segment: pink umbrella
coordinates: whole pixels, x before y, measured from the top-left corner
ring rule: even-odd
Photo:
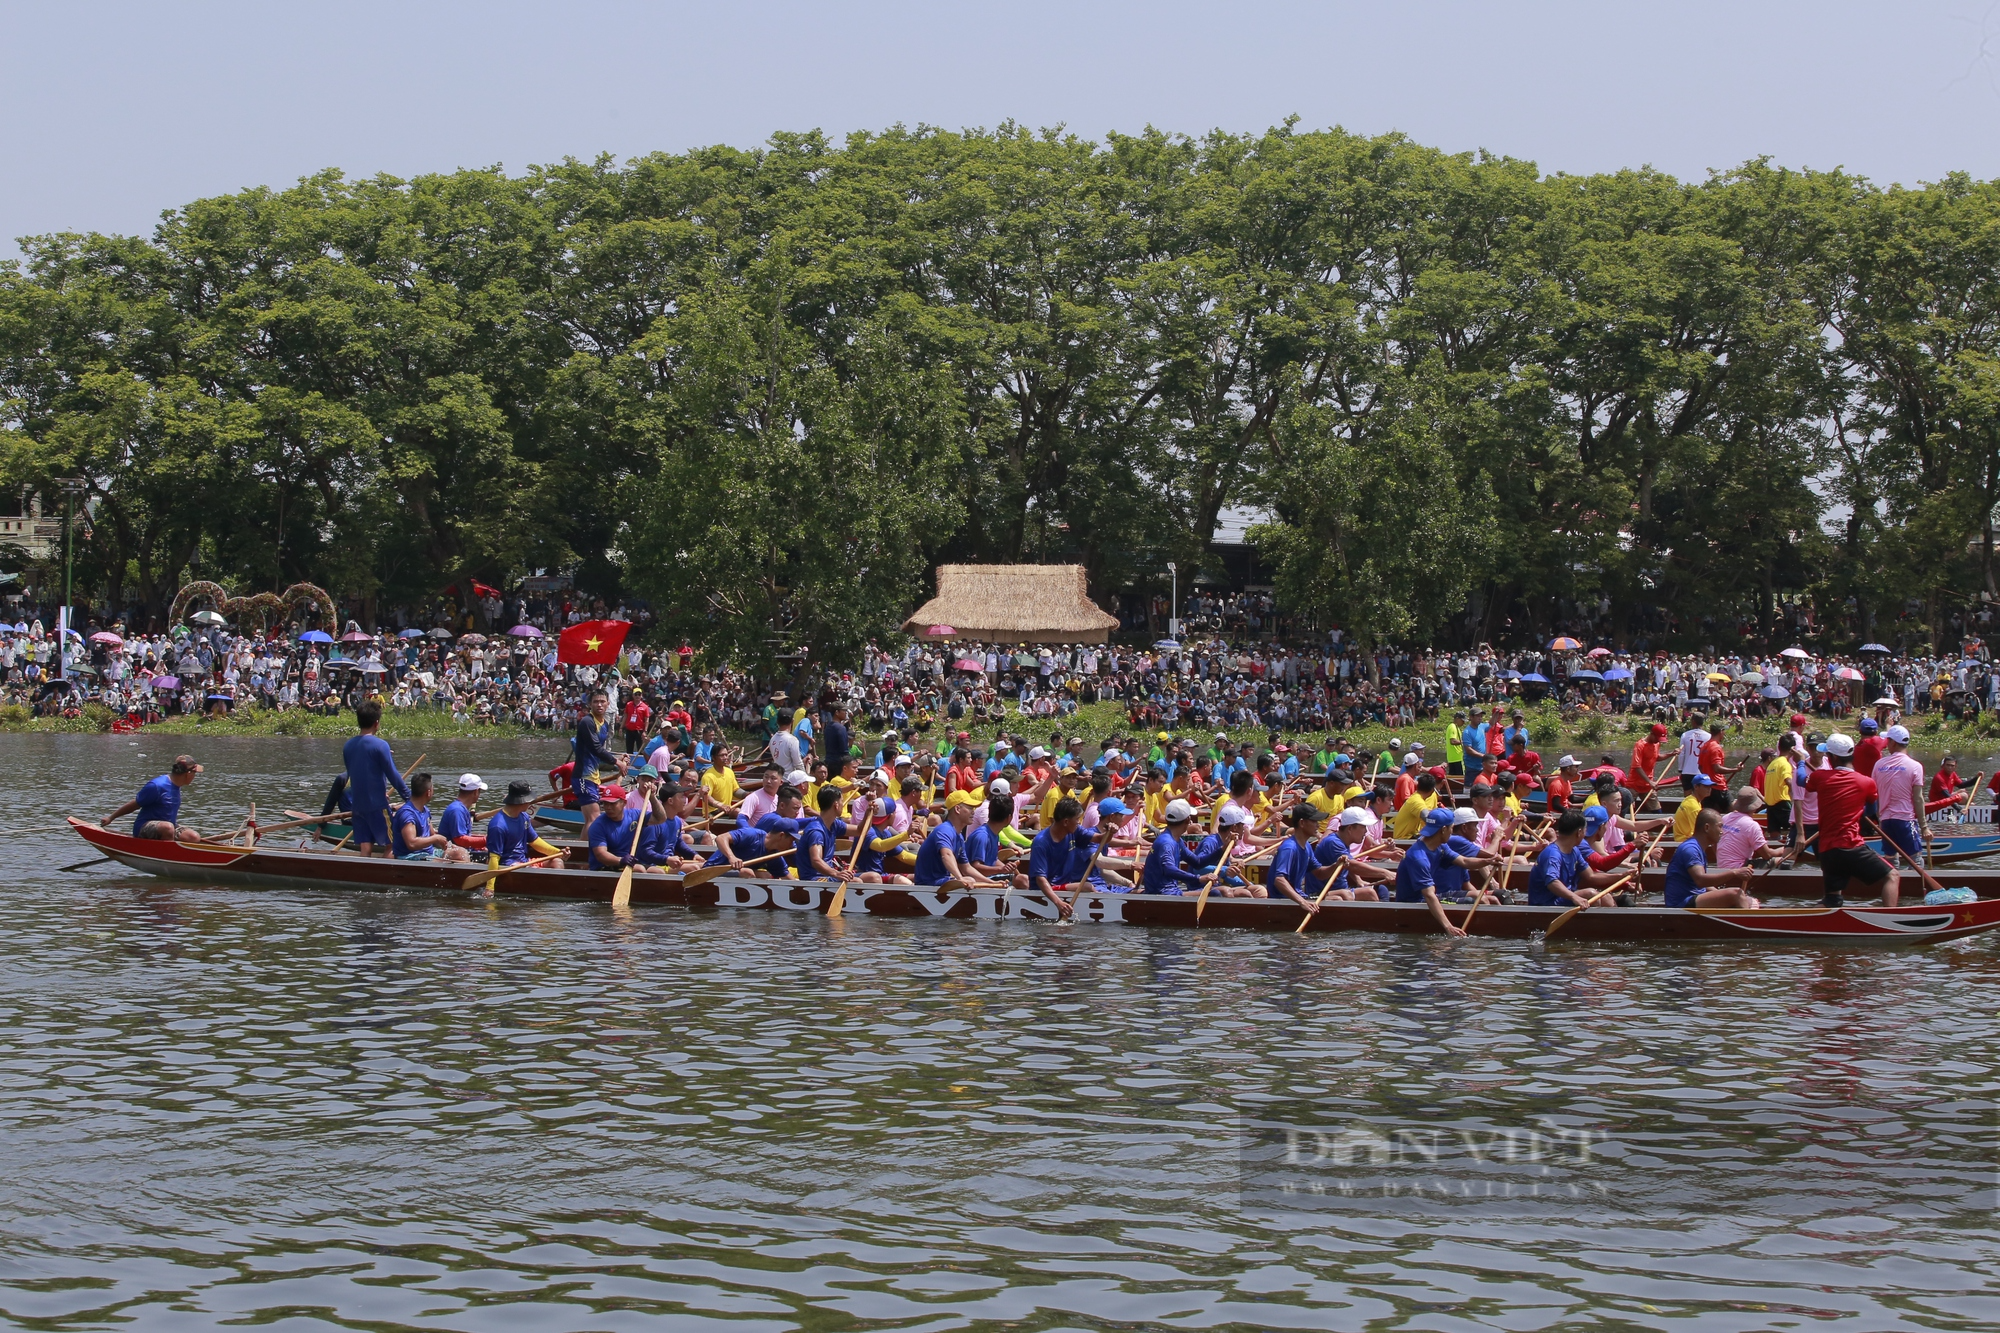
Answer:
[[[90,642],[105,644],[109,646],[122,646],[124,641],[120,636],[109,631],[100,631],[91,636]]]
[[[980,672],[984,670],[983,663],[970,657],[957,659],[954,663],[954,668],[958,670]]]
[[[180,683],[176,676],[166,675],[153,677],[150,683],[152,688],[156,690],[170,690],[179,688]]]
[[[374,637],[357,629],[347,632],[340,636],[340,642],[372,642]]]
[[[1862,680],[1866,678],[1864,673],[1854,668],[1842,666],[1834,671],[1835,678],[1843,680]]]
[[[946,637],[955,635],[958,631],[953,627],[946,624],[932,624],[926,632],[929,636]]]
[[[1612,651],[1605,647],[1600,646],[1589,651],[1587,655],[1591,657],[1610,656]]]

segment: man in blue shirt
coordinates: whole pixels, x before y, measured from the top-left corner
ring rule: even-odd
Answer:
[[[1464,729],[1462,741],[1464,751],[1463,766],[1466,782],[1468,786],[1482,773],[1485,763],[1487,736],[1487,724],[1483,721],[1476,721]]]
[[[1436,888],[1441,900],[1464,904],[1473,901],[1472,894],[1479,894],[1479,901],[1486,903],[1497,902],[1497,897],[1470,888],[1472,871],[1499,864],[1498,854],[1484,854],[1476,842],[1458,832],[1461,828],[1469,832],[1478,824],[1480,817],[1472,808],[1461,807],[1453,811],[1453,831],[1433,859]]]
[[[420,773],[410,779],[410,799],[397,809],[391,821],[394,856],[398,859],[423,860],[438,859],[441,855],[453,860],[469,860],[463,848],[453,847],[443,834],[433,832],[428,810],[434,782],[430,773]]]
[[[967,861],[964,835],[981,800],[970,791],[955,791],[946,798],[945,818],[931,832],[917,852],[913,878],[917,885],[940,886],[956,882],[971,885],[994,887],[994,882],[972,869]]]
[[[532,855],[544,858],[560,857],[560,850],[538,837],[533,827],[531,785],[522,781],[515,781],[509,784],[502,808],[489,819],[485,837],[489,868],[494,869],[527,861]]]
[[[837,818],[844,794],[843,789],[829,784],[821,787],[817,795],[818,817],[804,819],[800,824],[795,861],[799,878],[842,882],[855,878],[855,874],[839,861],[835,848],[836,840],[847,833],[849,825]]]
[[[137,813],[131,835],[138,838],[192,842],[200,841],[200,834],[192,828],[178,823],[183,789],[204,769],[187,754],[175,757],[168,773],[157,776],[142,785],[134,799],[125,803],[99,823],[104,828],[128,814]]]
[[[1052,808],[1050,824],[1034,838],[1029,849],[1027,872],[1030,888],[1048,898],[1066,919],[1070,914],[1070,908],[1059,890],[1068,886],[1067,873],[1075,856],[1080,853],[1088,857],[1095,842],[1089,835],[1078,831],[1083,805],[1072,796],[1063,796]]]
[[[846,724],[846,708],[836,705],[825,719],[822,740],[822,754],[827,758],[830,768],[837,770],[836,766],[839,760],[851,753],[852,742],[850,730]]]
[[[614,754],[611,747],[613,721],[609,716],[608,693],[602,688],[590,692],[587,714],[579,718],[576,731],[572,739],[572,762],[571,787],[577,799],[580,816],[586,827],[598,816],[600,796],[599,784],[612,770],[623,774],[630,756]]]
[[[1425,818],[1420,837],[1411,843],[1399,864],[1395,881],[1395,901],[1399,903],[1420,903],[1426,904],[1433,918],[1448,935],[1464,936],[1464,929],[1450,921],[1438,897],[1436,885],[1435,859],[1442,849],[1453,825],[1454,812],[1449,809],[1440,808],[1429,811]]]
[[[970,829],[965,836],[964,862],[973,870],[997,883],[1010,884],[1012,888],[1023,889],[1027,888],[1027,876],[1014,871],[1002,861],[1002,835],[1011,825],[1014,803],[1012,794],[989,790],[987,802],[988,819],[986,824]]]
[[[659,788],[657,794],[658,817],[641,834],[637,856],[640,864],[679,871],[695,868],[702,863],[703,853],[687,841],[685,819],[686,795],[675,783],[665,782]],[[656,775],[656,771],[647,766],[638,770],[641,790],[645,791],[647,778]]]
[[[1665,905],[1672,908],[1721,907],[1756,909],[1760,902],[1748,894],[1747,887],[1756,872],[1747,866],[1734,869],[1710,869],[1723,829],[1723,815],[1715,810],[1703,809],[1696,817],[1693,835],[1679,845],[1669,863],[1664,885]]]
[[[356,848],[365,856],[379,846],[386,855],[392,848],[388,824],[388,789],[392,787],[407,802],[411,791],[396,766],[390,747],[377,733],[383,711],[379,700],[366,698],[356,706],[358,734],[347,741],[342,750],[352,804],[352,825]]]
[[[483,841],[473,833],[472,817],[476,811],[480,793],[488,789],[488,785],[475,773],[461,774],[455,799],[449,803],[439,818],[437,831],[453,845],[469,850],[483,850]]]
[[[1311,915],[1317,915],[1319,907],[1307,894],[1316,890],[1316,872],[1319,866],[1314,846],[1320,825],[1321,812],[1311,805],[1302,803],[1291,811],[1292,834],[1275,848],[1267,879],[1271,898],[1282,894],[1293,899]]]
[[[1205,877],[1186,866],[1187,852],[1184,839],[1194,812],[1189,802],[1177,798],[1167,803],[1163,810],[1164,829],[1155,837],[1141,873],[1141,893],[1180,896],[1192,889],[1198,890]]]
[[[1616,876],[1590,869],[1583,850],[1587,819],[1579,810],[1568,810],[1556,817],[1554,840],[1538,854],[1531,870],[1527,898],[1529,906],[1578,906],[1588,901],[1592,893],[1616,882]]]

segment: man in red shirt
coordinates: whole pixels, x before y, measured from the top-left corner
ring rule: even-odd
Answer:
[[[1652,723],[1646,738],[1635,743],[1632,750],[1630,770],[1626,784],[1636,797],[1633,808],[1635,812],[1643,808],[1654,794],[1654,777],[1660,766],[1660,743],[1668,734],[1667,726],[1659,723]]]
[[[1883,906],[1898,906],[1898,875],[1894,869],[1864,843],[1860,825],[1865,810],[1878,796],[1874,780],[1853,771],[1851,766],[1857,744],[1850,738],[1836,731],[1818,748],[1827,755],[1831,767],[1807,769],[1804,787],[1817,797],[1819,858],[1823,879],[1823,903],[1830,907],[1842,906],[1844,891],[1852,880],[1869,890],[1879,886]]]
[[[1547,779],[1547,811],[1552,817],[1568,808],[1573,792],[1573,785],[1579,773],[1578,761],[1572,756],[1564,755],[1558,762],[1558,771]]]
[[[653,711],[641,692],[635,691],[627,701],[623,711],[623,725],[628,752],[639,752],[646,738]]]
[[[1526,749],[1525,740],[1518,735],[1510,742],[1509,753],[1499,762],[1498,771],[1516,773],[1516,787],[1526,790],[1538,786],[1541,773],[1541,760],[1538,752]]]
[[[1880,734],[1880,729],[1874,718],[1864,717],[1857,723],[1861,734],[1855,743],[1852,766],[1855,773],[1872,778],[1875,765],[1885,751],[1885,743]]]
[[[1697,760],[1700,771],[1708,776],[1717,790],[1726,791],[1730,774],[1723,769],[1726,762],[1726,751],[1724,741],[1726,723],[1720,720],[1713,723],[1710,738],[1700,746]]]

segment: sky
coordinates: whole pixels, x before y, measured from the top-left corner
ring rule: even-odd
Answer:
[[[1377,0],[1373,3],[948,3],[685,4],[267,0],[257,3],[0,2],[0,257],[15,254],[10,238],[63,230],[149,233],[164,209],[254,185],[284,186],[319,169],[399,175],[677,150],[718,143],[752,146],[776,131],[819,128],[835,135],[896,124],[986,128],[1008,120],[1098,137],[1108,131],[1256,131],[1296,115],[1304,126],[1401,133],[1451,151],[1483,149],[1573,174],[1649,165],[1690,179],[1762,155],[1789,166],[1844,167],[1882,183],[1931,181],[1953,170],[2000,175],[2000,2],[1792,0],[1555,3]]]

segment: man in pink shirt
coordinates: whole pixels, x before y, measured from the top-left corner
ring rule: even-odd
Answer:
[[[1883,838],[1882,853],[1893,860],[1895,848],[1899,848],[1914,860],[1920,860],[1922,853],[1921,821],[1924,817],[1925,772],[1921,763],[1908,753],[1909,732],[1902,725],[1894,725],[1882,734],[1883,754],[1876,760],[1872,775],[1877,783],[1880,827]]]
[[[1774,853],[1765,840],[1765,830],[1754,814],[1762,800],[1753,788],[1744,787],[1737,790],[1730,811],[1724,815],[1715,864],[1722,868],[1740,868],[1758,861],[1771,859]]]

